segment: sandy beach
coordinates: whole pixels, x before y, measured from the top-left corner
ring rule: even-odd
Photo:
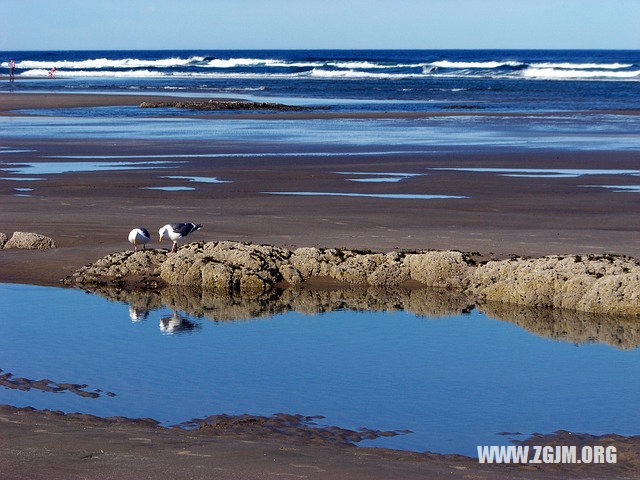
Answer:
[[[14,231],[38,232],[54,238],[59,248],[46,251],[2,250],[0,282],[55,286],[70,272],[109,253],[130,248],[126,236],[132,226],[143,225],[151,230],[153,246],[158,247],[156,230],[167,222],[192,221],[204,224],[193,240],[228,240],[269,244],[289,248],[306,246],[337,247],[378,251],[433,249],[475,252],[481,259],[504,258],[515,255],[536,257],[551,254],[617,254],[640,258],[640,205],[635,194],[588,186],[610,183],[609,175],[550,177],[507,176],[470,170],[479,168],[564,170],[581,169],[637,170],[639,156],[636,151],[538,150],[475,148],[433,148],[427,153],[366,153],[367,147],[323,145],[298,146],[274,142],[248,143],[203,139],[199,141],[54,137],[50,138],[2,138],[2,147],[19,153],[4,153],[0,159],[7,164],[32,164],[39,181],[30,181],[28,196],[14,195],[26,182],[13,180],[27,174],[4,173],[0,183],[3,206],[0,212],[0,231],[9,235]],[[209,478],[213,468],[218,478],[265,478],[266,474],[299,478],[470,478],[627,478],[637,466],[638,437],[615,438],[616,445],[625,444],[633,461],[598,467],[533,467],[485,466],[465,457],[317,444],[291,439],[260,437],[244,431],[224,436],[162,428],[131,421],[112,422],[82,415],[60,415],[3,406],[0,411],[2,478],[82,478],[91,471],[91,478],[140,478],[141,471],[150,476]],[[0,116],[21,116],[13,110],[130,106],[145,102],[184,100],[188,98],[145,95],[13,94],[0,97]],[[217,118],[322,120],[327,119],[421,118],[470,115],[461,111],[332,113],[328,112],[223,114]],[[360,173],[383,176],[386,171],[412,174],[402,180],[402,193],[468,197],[431,199],[288,195],[264,192],[340,192],[346,194],[397,194],[398,183],[365,183],[350,181]],[[37,173],[38,164],[74,162],[126,162],[142,169]],[[197,183],[169,176],[215,178],[226,183]],[[637,185],[637,177],[619,176],[615,185]],[[472,112],[480,116],[519,116],[515,113]],[[165,191],[152,188],[187,186],[193,190]],[[186,114],[190,118],[211,118],[215,115]],[[149,160],[168,163],[143,166]],[[332,154],[318,160],[317,152]],[[603,114],[594,110],[584,115]]]
[[[519,150],[480,148],[432,148],[429,153],[339,155],[367,151],[367,147],[299,146],[276,143],[244,144],[236,142],[39,138],[2,140],[6,149],[29,151],[3,154],[6,163],[74,162],[74,158],[48,158],[61,155],[87,157],[80,161],[170,162],[159,166],[147,165],[144,169],[77,172],[41,176],[47,180],[31,182],[31,196],[10,195],[26,183],[13,180],[21,175],[7,175],[0,180],[0,191],[6,195],[1,221],[4,232],[35,231],[54,237],[60,248],[49,252],[4,251],[2,280],[54,284],[73,269],[111,251],[127,248],[126,235],[131,225],[145,225],[153,232],[168,221],[196,221],[205,225],[198,239],[247,241],[284,246],[330,246],[388,251],[395,249],[455,249],[500,258],[511,254],[526,255],[605,253],[640,256],[637,217],[640,211],[635,194],[583,186],[611,183],[610,174],[556,178],[505,175],[464,170],[477,168],[538,169],[636,169],[637,152]],[[402,181],[401,193],[467,196],[463,199],[350,198],[326,196],[265,195],[261,192],[343,192],[348,194],[397,193],[398,183],[363,183],[348,181],[357,175],[340,175],[340,171],[361,173],[402,172],[415,175]],[[142,97],[87,95],[68,95],[39,95],[47,106],[113,104],[123,100],[138,103]],[[160,178],[166,176],[214,177],[227,183],[192,183],[185,180]],[[11,100],[24,98],[25,104],[12,104],[12,108],[31,108],[38,95],[14,95]],[[195,190],[171,192],[146,188],[186,186]],[[619,176],[614,183],[635,185],[637,176]],[[314,152],[337,153],[319,160]],[[103,155],[123,158],[99,159]]]

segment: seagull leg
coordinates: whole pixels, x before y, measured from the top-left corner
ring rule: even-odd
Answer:
[[[171,252],[177,252],[177,242],[173,242],[172,248]]]

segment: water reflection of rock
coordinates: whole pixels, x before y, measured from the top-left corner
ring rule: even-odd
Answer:
[[[599,314],[592,314],[561,309],[541,308],[534,308],[493,302],[486,304],[480,305],[479,310],[488,316],[513,323],[537,335],[558,340],[579,344],[586,343],[604,343],[622,349],[633,349],[640,346],[640,323],[630,317],[618,317]]]
[[[420,288],[416,289],[394,288],[348,288],[328,290],[296,289],[272,290],[260,296],[222,295],[210,291],[180,287],[168,287],[154,290],[138,291],[115,287],[85,287],[86,290],[111,300],[130,304],[130,311],[143,315],[154,309],[165,308],[191,316],[217,321],[240,320],[267,316],[292,311],[309,314],[340,310],[379,311],[406,311],[419,316],[438,317],[467,313],[475,307],[473,298],[442,289]],[[538,308],[491,302],[477,306],[480,311],[494,318],[510,322],[540,336],[575,343],[604,343],[623,349],[631,349],[640,346],[640,323],[629,318],[599,315],[560,309]],[[176,331],[187,331],[199,327],[195,323],[191,329],[185,322],[189,319],[175,315],[166,317],[166,328]]]
[[[473,305],[466,296],[454,294],[448,291],[433,289],[408,289],[354,288],[327,290],[296,289],[274,290],[259,296],[221,295],[214,292],[182,287],[166,287],[161,289],[141,291],[129,290],[121,288],[101,286],[102,287],[85,287],[86,291],[97,294],[113,301],[123,302],[130,305],[130,311],[149,311],[164,307],[196,317],[204,317],[215,321],[238,320],[268,316],[289,311],[311,314],[339,310],[360,310],[364,311],[403,310],[422,316],[443,316],[460,314],[470,311]]]

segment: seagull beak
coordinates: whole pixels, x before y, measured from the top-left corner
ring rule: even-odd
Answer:
[[[163,236],[161,235],[160,234],[159,241],[162,242],[162,240]]]

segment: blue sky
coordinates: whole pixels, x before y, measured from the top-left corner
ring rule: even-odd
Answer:
[[[426,49],[449,48],[600,48],[640,49],[640,0],[294,0],[0,0],[3,16],[0,32],[0,51],[24,50],[107,49],[230,49],[409,48]]]

